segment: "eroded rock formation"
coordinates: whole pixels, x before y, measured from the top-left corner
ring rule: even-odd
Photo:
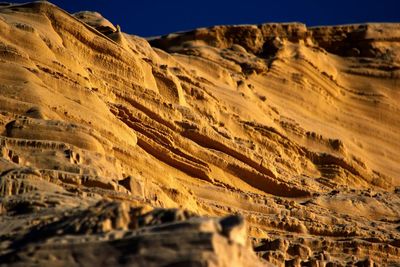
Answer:
[[[371,24],[308,28],[302,24],[268,24],[248,26],[219,26],[172,34],[150,40],[127,34],[97,13],[83,12],[72,15],[45,1],[27,4],[0,6],[0,263],[9,266],[103,265],[174,266],[259,266],[271,264],[278,266],[344,266],[348,264],[395,266],[400,263],[400,137],[400,24]],[[258,257],[250,250],[250,243]]]

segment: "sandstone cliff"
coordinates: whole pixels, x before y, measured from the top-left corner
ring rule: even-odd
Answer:
[[[45,1],[27,4],[0,5],[0,264],[14,266],[110,265],[131,266],[260,266],[271,264],[283,266],[343,266],[347,264],[395,266],[400,263],[400,82],[400,24],[373,24],[307,28],[304,24],[276,24],[219,26],[172,34],[147,40],[124,32],[96,12],[82,12],[72,15]]]

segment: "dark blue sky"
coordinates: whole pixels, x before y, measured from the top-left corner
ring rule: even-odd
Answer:
[[[267,22],[291,22],[296,21],[305,23],[310,26],[370,22],[400,22],[400,0],[379,0],[375,1],[349,0],[276,0],[271,1],[263,0],[205,0],[199,1],[179,0],[71,0],[49,0],[69,12],[74,12],[82,10],[91,10],[98,11],[115,24],[119,24],[124,32],[130,33],[142,36],[152,36],[165,34],[177,31],[187,30],[200,27],[225,24],[255,24]],[[12,2],[27,2],[15,0]]]

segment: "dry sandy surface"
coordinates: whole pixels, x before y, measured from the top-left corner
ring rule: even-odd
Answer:
[[[271,24],[204,28],[146,40],[123,32],[98,13],[84,12],[71,15],[46,2],[21,5],[0,4],[0,266],[366,266],[400,266],[400,24],[370,24],[308,28],[302,24]]]

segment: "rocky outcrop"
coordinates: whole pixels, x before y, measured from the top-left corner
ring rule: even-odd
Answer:
[[[233,216],[220,219],[210,218],[200,218],[179,210],[166,210],[158,209],[147,212],[141,208],[132,208],[123,203],[102,201],[84,210],[66,210],[59,217],[55,216],[49,220],[34,226],[25,233],[20,233],[8,242],[7,247],[3,246],[0,261],[8,266],[53,266],[59,264],[66,266],[96,266],[101,265],[138,266],[269,266],[258,261],[255,255],[251,254],[251,248],[248,243],[244,221],[238,217]],[[19,204],[18,210],[22,211],[23,207]]]
[[[150,40],[127,34],[96,12],[82,12],[72,15],[45,1],[32,3],[0,5],[0,263],[15,266],[95,265],[184,266],[255,266],[269,263],[281,266],[319,266],[381,264],[395,266],[399,261],[399,162],[400,152],[399,89],[399,24],[368,24],[308,28],[301,23],[219,26],[172,34]],[[250,239],[258,257],[249,248]]]

